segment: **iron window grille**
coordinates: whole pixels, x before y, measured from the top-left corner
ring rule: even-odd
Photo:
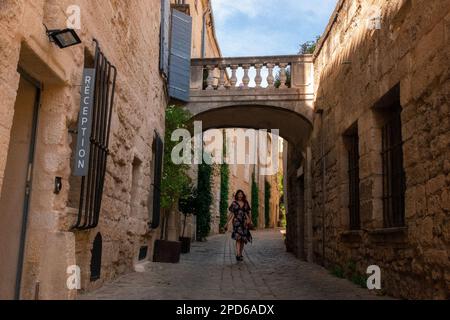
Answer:
[[[348,152],[348,168],[349,190],[349,224],[351,230],[359,230],[361,226],[360,223],[360,193],[359,186],[360,182],[359,171],[359,161],[360,157],[359,150],[359,139],[358,135],[357,131],[347,136],[349,145]]]
[[[110,63],[101,50],[98,41],[94,39],[96,46],[95,52],[94,67],[96,76],[95,80],[94,99],[92,119],[92,128],[90,140],[89,168],[87,176],[82,176],[78,217],[76,222],[72,229],[81,230],[92,229],[98,226],[102,200],[106,170],[107,160],[109,153],[109,146],[111,123],[114,101],[115,89],[117,74],[117,68]]]
[[[401,128],[401,108],[397,107],[392,113],[390,118],[386,124],[382,127],[382,150],[383,182],[383,204],[384,228],[403,227],[405,223],[405,175],[403,165],[403,146]]]

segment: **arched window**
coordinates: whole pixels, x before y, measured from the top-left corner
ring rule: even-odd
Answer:
[[[100,233],[98,233],[95,238],[91,252],[91,263],[90,267],[91,273],[90,279],[92,283],[93,282],[99,279],[100,279],[101,273],[102,248],[102,237]]]

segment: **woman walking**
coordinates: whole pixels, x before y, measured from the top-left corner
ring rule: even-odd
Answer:
[[[238,190],[235,196],[235,199],[229,208],[230,213],[228,221],[226,225],[227,227],[232,219],[233,223],[232,224],[233,226],[232,237],[236,242],[236,257],[237,261],[243,261],[243,252],[245,244],[252,242],[252,237],[250,231],[252,224],[251,214],[251,209],[244,192],[242,190]]]

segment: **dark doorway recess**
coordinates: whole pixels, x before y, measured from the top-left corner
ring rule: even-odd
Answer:
[[[30,208],[30,202],[32,190],[36,139],[41,92],[41,84],[26,73],[23,69],[19,67],[20,81],[14,108],[14,114],[8,150],[4,150],[7,156],[3,186],[0,196],[0,250],[1,254],[0,260],[0,300],[20,299],[20,295],[26,240],[26,233]]]
[[[100,233],[98,233],[95,238],[91,252],[91,260],[90,269],[91,273],[90,277],[90,281],[93,282],[101,278],[101,274],[102,252],[102,237]]]

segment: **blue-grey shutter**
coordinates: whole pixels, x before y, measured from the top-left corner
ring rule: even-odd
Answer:
[[[169,57],[170,23],[170,12],[171,14],[170,5],[170,0],[161,0],[161,23],[160,46],[160,71],[168,78],[169,66]]]
[[[173,9],[172,16],[171,45],[169,69],[169,93],[170,97],[186,102],[189,102],[190,90],[190,75],[191,53],[192,21],[190,16]]]

